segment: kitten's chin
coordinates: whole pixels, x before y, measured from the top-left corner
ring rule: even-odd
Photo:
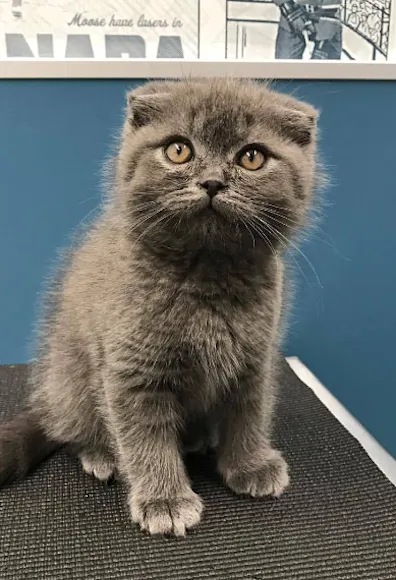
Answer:
[[[235,213],[229,203],[225,201],[223,195],[218,195],[211,199],[208,208],[211,212],[211,213],[220,217],[229,219],[235,218]]]
[[[207,206],[200,210],[200,215],[203,223],[211,223],[220,225],[220,223],[224,223],[226,219],[230,217],[229,213],[226,212],[224,207],[222,207],[222,204],[215,204],[212,199],[207,205]]]

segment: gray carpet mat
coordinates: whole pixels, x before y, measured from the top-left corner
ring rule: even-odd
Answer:
[[[255,500],[235,496],[224,487],[216,475],[210,458],[191,459],[189,468],[194,488],[204,498],[205,510],[201,526],[184,539],[150,537],[143,534],[130,521],[125,504],[125,488],[119,483],[107,487],[84,474],[77,462],[60,452],[45,462],[25,481],[0,490],[0,580],[7,580],[155,580],[326,580],[396,580],[396,490],[371,461],[356,441],[338,422],[307,387],[303,385],[285,364],[277,425],[277,442],[290,464],[293,484],[288,493],[279,500]],[[27,367],[0,367],[0,423],[17,411],[25,389]]]

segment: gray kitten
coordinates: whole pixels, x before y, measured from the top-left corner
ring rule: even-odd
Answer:
[[[201,520],[202,500],[192,491],[183,460],[184,450],[215,447],[218,469],[226,484],[237,493],[258,496],[279,496],[289,483],[287,464],[271,443],[271,425],[276,397],[276,373],[284,281],[283,253],[289,240],[305,219],[316,178],[315,144],[316,110],[305,104],[250,81],[217,79],[150,83],[128,94],[127,116],[115,165],[114,186],[100,217],[68,259],[61,278],[54,287],[49,311],[42,328],[39,352],[31,376],[32,394],[28,411],[0,429],[0,484],[20,477],[61,443],[77,445],[83,469],[101,480],[107,480],[116,468],[130,489],[129,504],[132,520],[151,533],[183,535]]]

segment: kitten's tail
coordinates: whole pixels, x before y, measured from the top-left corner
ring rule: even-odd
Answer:
[[[44,432],[35,413],[30,411],[21,414],[12,420],[0,426],[0,486],[25,477],[28,472],[44,459],[58,448],[60,444],[49,439]]]

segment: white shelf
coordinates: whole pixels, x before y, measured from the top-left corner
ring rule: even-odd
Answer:
[[[390,481],[396,486],[396,461],[365,428],[360,423],[328,390],[304,364],[296,357],[290,357],[286,360],[295,373],[316,395],[337,419],[351,434],[361,445],[372,460]]]
[[[77,60],[69,59],[60,60],[48,59],[11,59],[0,61],[0,79],[22,79],[43,78],[63,79],[84,78],[91,79],[95,78],[118,79],[177,78],[200,77],[227,76],[262,79],[307,79],[370,80],[396,80],[396,62],[357,62],[335,61],[285,61],[249,62],[237,60],[217,61],[160,60],[136,59]]]

